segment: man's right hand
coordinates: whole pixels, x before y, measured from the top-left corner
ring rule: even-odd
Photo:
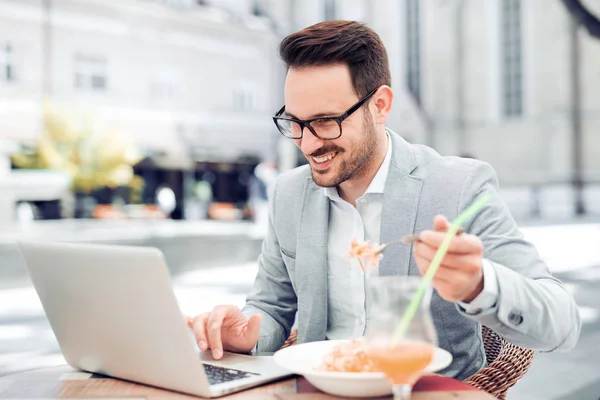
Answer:
[[[261,315],[257,313],[248,318],[243,314],[239,308],[229,305],[217,306],[210,312],[201,314],[188,320],[188,324],[193,331],[200,350],[204,351],[211,348],[213,358],[218,359],[222,358],[224,350],[232,352],[243,353],[250,352],[255,346],[259,339],[260,333],[260,329]]]

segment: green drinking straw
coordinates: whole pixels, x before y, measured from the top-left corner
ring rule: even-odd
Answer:
[[[438,249],[426,273],[420,283],[416,293],[410,303],[399,325],[394,334],[392,346],[396,345],[398,341],[402,339],[417,311],[426,289],[430,283],[447,251],[451,241],[461,225],[474,216],[490,199],[490,194],[484,194],[473,203],[464,211],[452,221],[451,225],[441,245]]]

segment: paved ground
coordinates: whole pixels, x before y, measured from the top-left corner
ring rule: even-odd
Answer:
[[[600,321],[599,317],[600,309],[600,265],[577,270],[554,274],[568,284],[578,303],[583,320],[582,332],[578,343],[572,351],[567,353],[549,353],[537,354],[530,370],[523,380],[514,387],[509,399],[529,400],[540,399],[565,400],[569,399],[578,400],[600,400]]]
[[[534,399],[561,400],[565,399],[596,400],[600,399],[600,289],[600,227],[594,224],[572,224],[554,227],[534,227],[524,229],[526,236],[535,243],[555,275],[568,284],[580,307],[584,322],[581,338],[576,348],[571,352],[562,354],[556,353],[538,354],[529,373],[510,393],[509,399]],[[38,367],[65,363],[35,292],[30,286],[11,287],[5,280],[4,289],[0,291],[0,375]],[[253,263],[244,265],[196,270],[177,276],[174,280],[174,288],[183,311],[192,314],[209,309],[214,305],[225,303],[242,305],[254,278],[257,266]]]

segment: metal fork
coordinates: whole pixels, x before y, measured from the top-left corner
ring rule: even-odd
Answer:
[[[393,240],[382,245],[379,248],[374,254],[379,254],[383,252],[388,246],[393,245],[400,243],[406,244],[413,243],[420,241],[419,236],[421,234],[408,234],[410,235],[405,235],[399,239]],[[462,228],[459,228],[456,234],[458,236],[465,232]],[[446,232],[446,230],[440,230],[437,232]]]

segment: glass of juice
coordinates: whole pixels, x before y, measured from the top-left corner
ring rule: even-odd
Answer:
[[[367,328],[365,338],[367,355],[377,369],[384,372],[393,385],[394,400],[407,400],[411,398],[412,387],[423,374],[427,367],[432,361],[437,344],[437,333],[430,312],[430,307],[432,288],[428,285],[419,307],[407,330],[400,340],[395,340],[395,333],[406,310],[423,279],[419,276],[378,276],[367,279],[368,295],[367,300],[368,310]]]

